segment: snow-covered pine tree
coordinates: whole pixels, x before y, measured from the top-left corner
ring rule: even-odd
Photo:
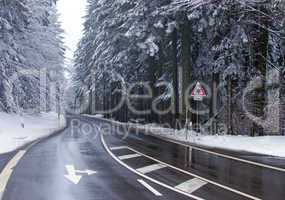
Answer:
[[[29,11],[25,4],[26,4],[26,1],[19,1],[15,0],[7,1],[1,0],[0,3],[0,66],[0,110],[7,112],[12,112],[16,111],[17,100],[13,94],[13,88],[19,84],[15,81],[11,81],[11,77],[16,74],[20,67],[19,66],[22,58],[19,49],[18,39],[17,41],[16,35],[23,33],[28,23],[28,19]]]
[[[260,123],[245,114],[244,109],[264,120],[266,116],[267,91],[255,91],[250,95],[246,97],[245,102],[241,101],[243,92],[250,81],[259,75],[263,75],[266,84],[267,70],[273,66],[279,69],[284,68],[284,10],[282,1],[239,1],[235,0],[209,1],[168,0],[162,1],[148,1],[139,0],[131,1],[107,0],[95,1],[89,0],[89,12],[86,19],[84,36],[79,45],[76,56],[74,79],[74,84],[79,88],[85,84],[88,89],[84,92],[78,91],[79,96],[86,92],[96,102],[104,105],[97,105],[106,108],[116,96],[114,90],[120,88],[112,75],[120,74],[128,85],[136,81],[147,81],[154,90],[156,95],[164,94],[158,100],[161,108],[168,108],[171,99],[168,86],[155,88],[156,83],[166,80],[173,83],[176,89],[176,101],[181,97],[177,91],[182,89],[183,93],[188,83],[200,80],[212,86],[213,91],[220,82],[219,94],[211,100],[204,101],[202,107],[210,107],[210,116],[206,114],[202,116],[200,121],[206,122],[213,118],[220,123],[227,124],[228,133],[261,135],[265,132],[258,128]],[[118,120],[126,119],[126,113],[133,118],[142,118],[148,121],[171,122],[173,117],[172,113],[157,117],[153,112],[149,115],[139,116],[131,115],[125,107],[119,111]],[[139,101],[132,101],[138,107],[146,109],[150,107],[149,100]],[[182,84],[178,82],[177,73],[183,68]],[[185,113],[180,113],[175,118],[185,121]],[[139,87],[134,92],[139,93],[143,91]],[[279,91],[283,87],[277,86]],[[184,109],[184,105],[177,105]]]
[[[8,1],[2,0],[0,3],[0,61],[1,71],[0,75],[1,79],[0,84],[0,110],[7,112],[22,112],[20,110],[37,112],[41,111],[41,105],[48,108],[49,102],[45,102],[49,97],[48,84],[52,81],[63,80],[63,55],[64,49],[61,40],[61,30],[57,20],[57,15],[55,5],[55,1],[49,0],[14,0]],[[56,71],[57,76],[52,80],[50,71]],[[43,77],[46,77],[46,81],[47,85],[43,86]],[[41,90],[44,97],[41,102]],[[47,111],[45,108],[43,111]]]

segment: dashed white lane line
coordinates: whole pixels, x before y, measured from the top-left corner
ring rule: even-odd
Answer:
[[[244,193],[238,190],[232,188],[210,180],[202,177],[193,173],[189,172],[171,165],[161,161],[152,157],[142,153],[130,147],[127,147],[127,148],[135,153],[137,153],[143,155],[143,156],[152,160],[158,163],[160,163],[166,166],[183,173],[194,177],[206,182],[232,192],[242,196],[246,197],[250,199],[257,200],[262,200],[259,198],[246,193]],[[181,191],[180,189],[179,191]]]
[[[121,160],[125,160],[135,158],[143,156],[139,154],[128,154],[130,155],[125,155],[117,157]]]
[[[204,200],[204,199],[199,197],[185,192],[177,189],[159,181],[141,173],[130,167],[122,161],[115,156],[107,145],[104,139],[104,137],[102,133],[101,136],[101,141],[105,149],[109,155],[121,165],[134,173],[144,178],[145,179],[150,181],[161,186],[170,190],[186,196],[196,200]]]
[[[120,146],[116,147],[111,147],[110,150],[115,151],[115,150],[128,149],[128,147],[126,146]]]
[[[11,176],[13,172],[13,170],[17,164],[25,154],[27,152],[25,151],[19,151],[9,162],[5,167],[3,170],[0,175],[0,200],[1,200],[6,187]]]
[[[143,180],[141,179],[136,180],[140,183],[150,191],[156,196],[163,196],[163,195],[151,186]]]
[[[151,165],[136,169],[137,171],[143,174],[146,174],[151,172],[157,170],[167,167],[166,165],[162,164],[158,163],[160,164],[155,164]]]
[[[180,184],[175,187],[176,188],[183,191],[190,193],[192,193],[199,189],[208,183],[202,180],[197,178],[194,178],[190,180]]]
[[[226,158],[237,161],[245,163],[252,165],[257,166],[274,170],[278,171],[285,172],[285,168],[283,168],[272,166],[267,164],[263,164],[258,162],[251,161],[246,159],[239,158],[232,156],[227,155],[225,154],[214,152],[215,151],[206,150],[202,148],[196,147],[197,146],[187,144],[177,141],[163,137],[159,137],[155,134],[151,134],[152,136],[157,137],[162,140],[165,141],[176,144],[186,147],[190,147],[193,149],[203,152],[215,155],[221,157]],[[106,120],[104,120],[112,123],[116,123],[118,122]],[[123,125],[120,123],[118,123],[118,125]]]

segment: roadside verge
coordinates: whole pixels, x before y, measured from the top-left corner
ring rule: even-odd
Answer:
[[[285,164],[284,160],[278,160],[278,157],[273,157],[269,158],[265,155],[252,153],[245,150],[241,151],[235,151],[223,149],[209,147],[181,141],[172,138],[164,137],[158,134],[153,133],[150,129],[145,129],[143,125],[142,126],[134,124],[127,123],[123,123],[107,119],[94,117],[87,115],[84,116],[95,119],[114,124],[116,126],[126,126],[125,130],[130,131],[128,132],[142,133],[146,135],[154,137],[164,141],[177,144],[186,148],[190,148],[191,152],[193,150],[216,156],[235,161],[251,165],[269,169],[277,171],[284,173],[285,171]],[[277,165],[277,161],[281,161],[281,164]],[[284,161],[284,166],[283,164]]]

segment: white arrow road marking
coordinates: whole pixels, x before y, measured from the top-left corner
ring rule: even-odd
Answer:
[[[65,178],[72,182],[72,183],[77,184],[79,183],[82,177],[81,175],[76,175],[76,171],[74,166],[72,165],[67,165],[65,166],[68,173],[68,175],[65,175]]]
[[[68,173],[68,174],[64,176],[67,179],[73,183],[77,185],[80,181],[82,179],[82,175],[78,175],[75,173],[85,174],[89,175],[87,176],[93,175],[97,173],[96,171],[88,170],[80,171],[82,170],[76,170],[74,166],[72,165],[67,165],[65,166]]]
[[[200,188],[207,184],[208,183],[202,180],[197,178],[194,178],[181,184],[175,187],[176,188],[183,191],[190,193],[192,193],[199,189]]]
[[[83,171],[79,170],[76,170],[77,173],[83,174],[87,174],[88,176],[96,174],[98,172],[91,170],[87,170]]]
[[[151,186],[143,180],[141,179],[136,180],[140,183],[155,195],[158,196],[163,196],[163,195]]]

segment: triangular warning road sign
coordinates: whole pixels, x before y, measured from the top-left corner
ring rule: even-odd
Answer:
[[[197,83],[193,90],[191,94],[192,97],[194,97],[194,100],[202,100],[204,96],[205,97],[207,96],[206,93],[205,89],[204,89],[200,83],[201,82],[197,82]]]

